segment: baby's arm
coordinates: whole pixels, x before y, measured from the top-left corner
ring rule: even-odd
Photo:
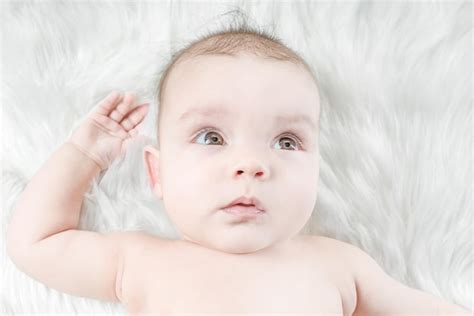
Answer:
[[[119,262],[119,243],[116,235],[103,235],[93,232],[76,230],[78,223],[83,196],[91,179],[99,173],[100,169],[94,162],[68,142],[60,147],[31,180],[17,203],[8,231],[7,249],[10,257],[17,267],[33,278],[48,286],[73,295],[108,300],[117,300],[115,283]]]
[[[98,135],[99,131],[84,125],[80,133],[64,144],[50,157],[31,180],[17,202],[7,233],[7,250],[8,254],[17,267],[33,278],[55,289],[74,295],[112,301],[121,300],[120,287],[120,276],[124,241],[134,233],[113,233],[105,235],[94,232],[77,230],[84,193],[89,189],[90,183],[109,162],[105,158],[115,158],[111,153],[97,150],[94,144],[101,142],[101,150],[114,148],[115,144],[109,148],[109,139]],[[110,96],[101,103],[109,102],[113,106]],[[79,141],[81,149],[75,145]],[[120,99],[113,99],[117,104]],[[132,122],[132,115],[128,118]],[[86,154],[82,149],[86,149]]]
[[[399,316],[425,315],[450,316],[465,316],[472,315],[469,311],[457,305],[450,303],[431,294],[405,285],[390,277],[377,263],[373,258],[359,248],[346,243],[352,264],[357,293],[357,304],[353,315],[357,316],[361,315],[366,316],[376,315]]]

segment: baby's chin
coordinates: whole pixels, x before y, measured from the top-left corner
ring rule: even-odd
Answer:
[[[276,241],[260,240],[244,240],[240,239],[234,240],[225,239],[221,238],[221,239],[201,241],[191,239],[187,236],[183,236],[183,240],[185,240],[206,248],[210,249],[224,253],[233,254],[258,254],[275,250],[279,249],[282,244]]]

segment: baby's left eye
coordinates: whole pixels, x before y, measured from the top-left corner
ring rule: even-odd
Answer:
[[[278,144],[282,144],[282,147],[286,149],[291,148],[300,147],[301,150],[301,142],[290,137],[279,137],[279,140],[281,140],[276,143]],[[284,134],[283,136],[285,136]],[[284,140],[286,141],[283,141]]]

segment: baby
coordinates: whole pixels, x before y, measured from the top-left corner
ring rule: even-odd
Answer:
[[[170,240],[140,232],[118,232],[106,234],[77,230],[82,201],[92,179],[126,151],[129,143],[135,139],[148,110],[148,104],[136,105],[134,94],[114,91],[96,105],[69,140],[57,150],[32,179],[16,204],[7,235],[8,254],[17,267],[33,278],[52,288],[74,295],[122,303],[132,315],[178,313],[223,315],[227,314],[358,315],[470,315],[467,311],[427,293],[405,286],[386,274],[368,254],[348,243],[321,236],[299,234],[310,217],[316,202],[319,171],[318,135],[319,131],[320,97],[317,83],[307,64],[296,54],[277,40],[266,34],[243,29],[238,32],[220,32],[196,42],[173,59],[160,82],[159,97],[160,105],[158,146],[145,146],[143,153],[147,172],[154,194],[162,200],[170,218],[182,236],[182,240]]]

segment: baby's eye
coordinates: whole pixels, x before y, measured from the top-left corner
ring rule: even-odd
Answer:
[[[208,133],[211,130],[209,129],[204,129],[203,131],[199,132],[198,136],[203,135],[204,135],[204,140],[205,144],[219,145],[220,144],[216,144],[222,137],[218,136],[220,135],[214,132]],[[203,137],[197,137],[196,140],[198,140],[202,138]]]
[[[198,133],[198,136],[194,139],[199,143],[200,140],[204,141],[205,145],[211,144],[212,145],[219,145],[224,142],[222,137],[211,129],[207,128]],[[302,147],[301,141],[299,141],[297,137],[295,141],[295,139],[291,137],[279,137],[277,144],[281,144],[285,150],[298,147]],[[286,134],[281,136],[287,136]]]
[[[282,144],[282,147],[286,149],[300,147],[301,149],[301,142],[292,138],[288,137],[279,137],[280,141],[276,143],[278,144]],[[283,136],[285,136],[284,134]]]

